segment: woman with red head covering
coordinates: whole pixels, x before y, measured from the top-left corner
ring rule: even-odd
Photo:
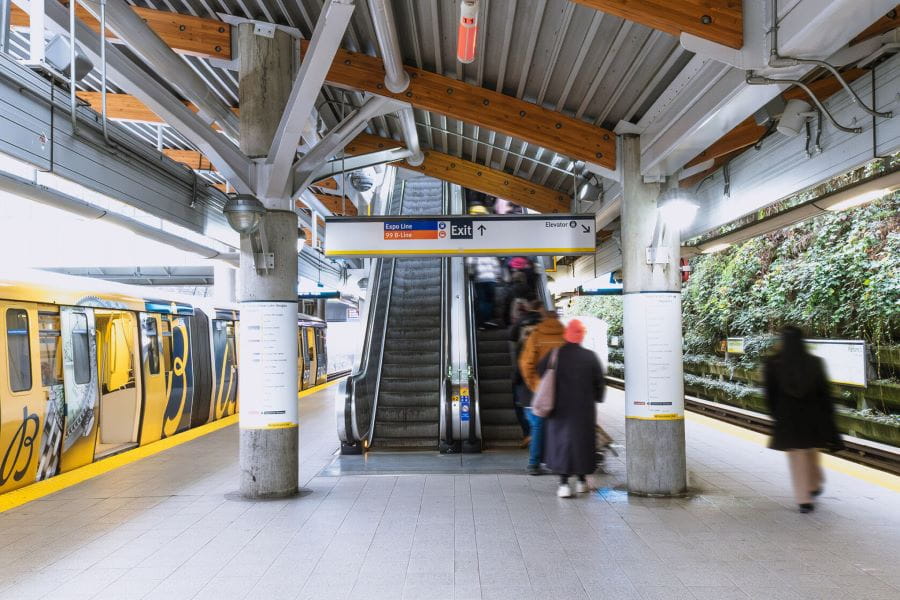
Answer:
[[[560,483],[557,495],[562,498],[572,497],[572,491],[568,482],[570,476],[577,476],[575,491],[580,494],[589,491],[585,476],[595,471],[596,465],[595,429],[596,419],[596,403],[603,400],[605,381],[601,365],[594,352],[581,346],[587,329],[580,320],[571,320],[565,328],[564,337],[566,343],[543,359],[538,368],[538,372],[543,374],[551,360],[556,360],[556,378],[555,401],[553,411],[545,421],[545,463],[548,468],[560,475]]]

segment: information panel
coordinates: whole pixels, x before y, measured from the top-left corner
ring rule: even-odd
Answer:
[[[628,332],[625,349],[625,374],[626,418],[637,419],[666,420],[682,419],[684,415],[684,400],[682,366],[681,293],[640,293],[624,295],[624,330]]]
[[[480,256],[539,255],[566,255],[589,254],[595,252],[595,232],[593,215],[495,215],[491,216],[373,217],[328,217],[325,254],[329,256],[355,256],[378,257],[429,255],[476,255]]]
[[[298,422],[297,374],[298,370],[298,304],[290,302],[247,302],[240,305],[240,372],[239,383],[240,405],[240,429],[271,429],[297,426]]]
[[[862,387],[867,387],[867,368],[865,340],[836,340],[806,339],[806,346],[809,352],[821,358],[825,364],[826,374],[830,382],[846,385]]]

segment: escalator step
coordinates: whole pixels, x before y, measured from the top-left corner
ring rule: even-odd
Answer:
[[[508,386],[511,386],[512,368],[510,364],[497,366],[489,365],[484,365],[479,362],[478,371],[479,381],[494,380],[502,380],[507,383]]]
[[[436,392],[432,392],[425,394],[405,394],[382,384],[382,388],[379,396],[378,407],[379,415],[382,408],[388,407],[403,408],[414,408],[418,407],[439,409],[440,403],[440,395]]]
[[[433,438],[429,437],[419,438],[380,438],[376,436],[373,440],[372,448],[376,450],[383,449],[430,450],[437,450],[439,446],[437,435]]]
[[[376,421],[374,438],[389,438],[394,439],[401,438],[430,438],[436,441],[439,436],[439,424],[437,420],[431,423],[423,422],[386,422]]]
[[[518,428],[518,420],[512,408],[492,409],[481,407],[480,412],[482,425],[516,425]]]
[[[439,421],[439,405],[429,406],[391,406],[380,403],[378,408],[377,423],[402,423],[425,422],[431,423]]]

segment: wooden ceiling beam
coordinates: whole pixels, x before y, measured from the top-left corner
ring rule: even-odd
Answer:
[[[410,76],[410,85],[405,92],[395,95],[384,87],[385,70],[381,58],[339,49],[325,81],[338,87],[354,89],[394,98],[411,104],[417,108],[437,113],[513,137],[559,153],[575,160],[580,160],[615,170],[615,133],[592,124],[517,98],[409,66],[404,68]],[[308,41],[302,40],[301,51],[306,52]]]
[[[897,6],[850,41],[850,45],[854,45],[888,32],[900,26],[900,5]]]
[[[569,212],[571,197],[547,187],[535,184],[527,180],[462,159],[432,150],[424,149],[425,160],[419,167],[413,167],[404,161],[393,164],[398,166],[491,195],[503,198],[515,203],[543,213]],[[367,153],[397,146],[398,141],[367,134],[361,134],[345,147],[345,151],[352,155]]]
[[[736,49],[743,48],[743,12],[742,0],[573,0],[576,2],[602,12],[616,16],[668,33],[677,37],[683,32]]]
[[[356,206],[348,199],[345,199],[341,196],[327,194],[313,193],[313,195],[327,208],[335,215],[346,216],[356,216],[358,211]]]
[[[222,21],[167,11],[136,7],[131,7],[153,31],[176,52],[195,56],[221,58],[227,60],[231,58],[231,27]],[[29,14],[14,4],[11,8],[11,26],[15,28],[28,28],[30,21]],[[83,6],[77,5],[76,16],[96,32],[100,30],[99,23]],[[117,41],[116,36],[109,31],[110,41]]]

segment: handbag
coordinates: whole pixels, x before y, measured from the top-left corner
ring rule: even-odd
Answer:
[[[546,369],[534,394],[531,407],[534,415],[543,418],[548,418],[553,411],[555,406],[556,378],[556,369],[558,353],[558,349],[553,349]]]

